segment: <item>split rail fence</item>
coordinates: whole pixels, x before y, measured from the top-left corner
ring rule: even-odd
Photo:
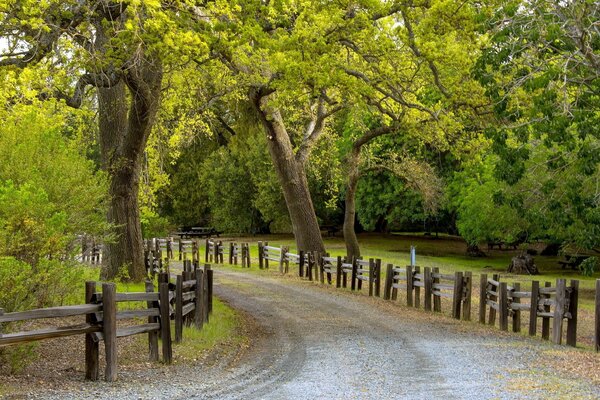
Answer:
[[[562,343],[563,328],[566,323],[566,345],[576,346],[579,281],[571,280],[568,287],[565,280],[557,280],[554,286],[546,281],[542,287],[540,282],[533,281],[531,291],[523,291],[519,283],[509,285],[499,280],[497,274],[488,279],[487,273],[480,276],[480,299],[479,322],[495,325],[497,320],[500,329],[507,330],[510,323],[514,332],[521,332],[521,313],[529,313],[529,334],[533,336],[540,332],[543,339],[550,340],[558,344]],[[413,266],[401,267],[387,264],[382,299],[396,301],[400,291],[405,291],[406,305],[434,312],[442,312],[445,303],[451,315],[457,319],[471,320],[472,272],[443,273],[436,268]],[[364,282],[371,296],[380,296],[382,275],[381,259],[353,260],[310,252],[292,253],[287,246],[275,247],[266,242],[258,242],[258,265],[260,269],[269,269],[274,262],[281,273],[289,273],[291,265],[297,272],[299,277],[323,283],[334,284],[338,287],[347,288],[349,279],[351,290],[361,290]],[[224,253],[229,256],[229,263],[237,265],[237,255],[242,257],[242,267],[249,267],[251,258],[249,243],[230,243],[228,251],[220,240],[206,239],[205,262],[224,263]],[[596,281],[594,350],[600,351],[600,280]],[[168,252],[161,239],[154,239],[156,243],[161,243],[161,251]]]
[[[154,292],[154,284],[150,281],[146,281],[146,292],[117,292],[115,283],[101,283],[99,292],[97,282],[85,282],[85,304],[37,309],[26,311],[6,313],[0,308],[0,347],[54,338],[60,338],[77,335],[85,335],[85,377],[89,380],[98,380],[100,369],[99,344],[104,341],[105,365],[104,380],[111,382],[117,379],[118,366],[117,357],[117,338],[141,334],[148,334],[150,361],[159,361],[159,336],[162,340],[162,362],[170,364],[172,360],[171,319],[175,322],[176,343],[182,340],[183,324],[201,329],[212,310],[212,271],[208,265],[201,269],[188,262],[182,274],[176,277],[176,284],[170,283],[168,274],[160,273],[158,277],[159,292]],[[60,326],[48,326],[29,331],[3,332],[1,328],[3,324],[36,320],[72,317],[85,317],[84,322],[72,325]],[[119,309],[118,303],[128,302],[126,309]],[[136,304],[138,308],[131,308],[131,303]],[[146,319],[145,323],[139,323],[139,319]]]

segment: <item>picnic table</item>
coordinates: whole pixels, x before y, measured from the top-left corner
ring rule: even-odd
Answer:
[[[587,255],[565,255],[565,259],[566,260],[557,262],[561,265],[562,269],[569,267],[574,270],[585,260],[590,257]]]
[[[219,237],[220,233],[213,227],[181,227],[179,232],[174,233],[182,238],[192,238],[197,237],[195,238],[209,237],[214,236]]]

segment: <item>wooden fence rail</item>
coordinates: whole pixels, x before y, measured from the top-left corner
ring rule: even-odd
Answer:
[[[567,320],[566,344],[572,346],[576,346],[577,313],[578,301],[579,281],[571,279],[570,286],[566,286],[566,279],[557,279],[554,287],[547,281],[542,288],[539,281],[533,281],[531,291],[522,291],[519,282],[510,287],[506,282],[499,281],[498,275],[494,275],[492,279],[488,279],[486,274],[481,274],[481,294],[479,319],[480,323],[485,323],[486,310],[489,306],[489,313],[488,324],[495,325],[496,312],[499,317],[499,328],[507,332],[510,318],[512,321],[512,330],[519,333],[521,329],[521,313],[528,311],[530,316],[529,321],[529,336],[536,336],[538,329],[538,318],[542,319],[541,333],[543,339],[550,340],[550,327],[552,324],[552,341],[557,344],[561,344],[564,320]],[[529,303],[523,303],[523,299],[529,299]]]
[[[38,309],[26,311],[6,313],[0,308],[0,326],[5,323],[43,319],[85,316],[85,322],[74,325],[40,328],[35,330],[4,333],[0,330],[0,346],[19,344],[40,340],[78,335],[85,335],[85,377],[89,380],[99,380],[99,342],[104,341],[106,367],[105,365],[104,379],[109,382],[116,381],[118,372],[117,351],[117,338],[141,334],[148,334],[149,360],[158,362],[159,356],[158,339],[161,335],[163,362],[170,364],[172,360],[172,349],[170,321],[175,319],[175,328],[176,342],[181,341],[183,322],[190,326],[193,322],[197,329],[201,329],[204,323],[208,322],[209,314],[212,310],[212,287],[213,275],[209,265],[200,270],[195,262],[193,269],[191,261],[186,260],[182,274],[176,277],[176,285],[170,284],[168,274],[162,273],[158,276],[159,292],[154,292],[154,285],[148,280],[145,285],[146,292],[135,292],[117,293],[115,283],[101,283],[101,292],[97,292],[97,282],[85,282],[85,304]],[[119,310],[117,306],[119,302],[142,303],[145,307],[139,308]],[[146,323],[129,325],[117,324],[119,320],[131,320],[145,317]]]
[[[421,290],[423,295],[423,308],[427,311],[441,312],[441,298],[452,299],[452,316],[457,319],[463,318],[470,321],[471,309],[472,276],[470,272],[450,274],[441,274],[438,268],[425,267],[422,272],[419,266],[408,266],[403,269],[388,263],[386,270],[386,278],[383,296],[385,300],[397,300],[398,290],[406,289],[406,301],[408,306],[421,307]]]

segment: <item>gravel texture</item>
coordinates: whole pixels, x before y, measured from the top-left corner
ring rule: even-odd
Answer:
[[[215,294],[235,308],[253,316],[259,330],[249,351],[230,354],[211,365],[179,366],[143,371],[123,371],[116,384],[86,383],[76,388],[30,393],[25,398],[84,399],[423,399],[443,398],[447,399],[600,398],[600,388],[572,376],[561,376],[548,365],[536,364],[536,353],[545,350],[557,351],[560,347],[516,335],[506,335],[448,318],[341,291],[320,288],[311,283],[303,283],[217,269],[215,273]]]

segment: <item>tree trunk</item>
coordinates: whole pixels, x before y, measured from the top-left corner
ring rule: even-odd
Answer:
[[[343,232],[347,253],[348,259],[356,258],[360,257],[360,249],[355,230],[356,208],[355,199],[360,172],[359,174],[359,165],[360,149],[353,148],[351,153],[347,160],[348,166],[348,178],[345,199],[345,212],[344,217]]]
[[[258,93],[251,93],[251,99],[255,110],[267,134],[269,152],[282,189],[290,217],[298,251],[316,251],[324,253],[325,249],[319,226],[310,193],[303,163],[295,157],[292,145],[279,111],[275,110],[263,111],[261,102],[262,96]]]
[[[143,254],[143,243],[138,202],[139,182],[143,153],[158,108],[162,78],[162,68],[158,61],[142,56],[143,60],[138,62],[124,78],[124,82],[120,82],[111,88],[98,88],[100,145],[103,167],[108,172],[110,202],[107,220],[114,225],[115,239],[106,244],[101,279],[114,279],[122,268],[126,268],[130,279],[134,281],[142,281],[146,275]],[[129,93],[129,102],[126,89]]]

